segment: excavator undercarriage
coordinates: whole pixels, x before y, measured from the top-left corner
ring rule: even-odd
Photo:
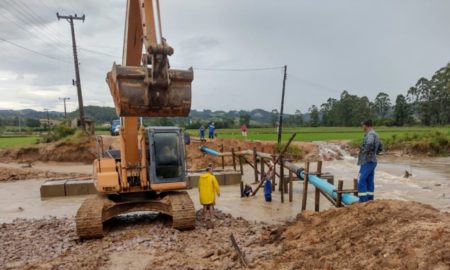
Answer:
[[[187,192],[183,191],[172,192],[157,194],[153,194],[154,198],[148,198],[148,193],[146,194],[147,198],[123,198],[122,200],[119,198],[111,199],[108,195],[100,194],[96,197],[87,199],[82,205],[78,211],[76,217],[77,233],[80,238],[94,238],[103,237],[104,233],[103,227],[103,223],[112,218],[119,215],[134,212],[148,211],[157,212],[168,215],[172,217],[172,227],[176,229],[183,230],[191,229],[195,228],[195,209],[191,199]]]

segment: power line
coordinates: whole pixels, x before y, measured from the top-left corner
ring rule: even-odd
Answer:
[[[209,68],[197,67],[193,67],[194,70],[207,71],[215,71],[222,72],[220,71],[227,72],[248,72],[257,71],[276,70],[281,70],[285,67],[283,66],[276,66],[272,67],[265,67],[245,68]]]
[[[66,61],[65,61],[49,55],[33,50],[16,43],[8,40],[0,36],[0,40],[1,40],[14,46],[18,47],[22,49],[38,55],[54,60],[66,63],[70,63]]]

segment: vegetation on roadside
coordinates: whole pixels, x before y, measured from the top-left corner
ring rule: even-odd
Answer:
[[[450,131],[445,132],[437,130],[420,133],[407,133],[399,135],[397,134],[393,134],[390,136],[382,139],[385,151],[391,151],[400,150],[407,154],[426,154],[432,156],[445,156],[450,155]],[[351,146],[355,148],[360,147],[361,139],[357,140],[353,140]]]
[[[0,148],[11,148],[15,147],[28,145],[37,143],[39,139],[39,136],[0,136]]]
[[[287,155],[287,157],[295,159],[300,159],[303,157],[303,153],[302,149],[298,146],[294,144],[290,144],[287,149],[286,151]],[[283,143],[279,144],[274,144],[274,150],[278,153],[279,153],[285,148],[286,144],[287,143]]]
[[[66,123],[60,123],[62,124],[55,125],[51,131],[48,134],[44,135],[40,141],[42,143],[47,143],[57,141],[65,138],[74,134],[75,134],[76,129],[74,128],[69,127]]]

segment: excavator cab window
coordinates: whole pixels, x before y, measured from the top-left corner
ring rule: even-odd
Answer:
[[[180,157],[180,141],[178,133],[154,133],[154,142],[156,173],[156,177],[159,179],[164,179],[177,178],[183,176],[183,165],[182,161]]]

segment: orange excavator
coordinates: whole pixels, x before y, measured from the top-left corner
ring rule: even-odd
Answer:
[[[156,127],[144,128],[139,117],[157,117],[188,116],[191,105],[191,84],[193,80],[193,69],[179,70],[170,69],[168,58],[174,51],[162,36],[159,0],[127,0],[125,32],[122,65],[113,64],[112,70],[107,73],[106,80],[113,98],[117,114],[121,117],[120,140],[120,149],[103,151],[102,139],[98,139],[98,156],[93,165],[95,186],[99,194],[94,198],[86,199],[77,212],[76,219],[77,234],[81,238],[94,238],[103,236],[103,222],[121,214],[140,211],[149,211],[162,213],[172,217],[172,226],[177,229],[193,229],[195,225],[195,207],[187,192],[187,178],[184,141],[184,135],[181,129],[176,127]]]

